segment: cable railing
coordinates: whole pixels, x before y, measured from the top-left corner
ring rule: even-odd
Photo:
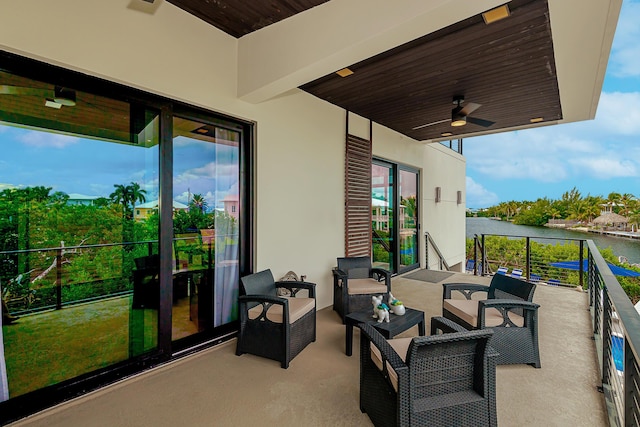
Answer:
[[[549,285],[568,286],[577,286],[588,291],[591,320],[590,328],[593,334],[601,384],[598,388],[604,393],[610,426],[640,426],[640,315],[612,270],[615,266],[607,262],[594,242],[586,239],[562,239],[496,235],[475,235],[471,251],[468,247],[468,258],[474,261],[476,274],[497,274],[498,267],[507,267],[522,271],[522,279]],[[547,245],[546,254],[540,245]],[[566,264],[567,260],[576,263]]]

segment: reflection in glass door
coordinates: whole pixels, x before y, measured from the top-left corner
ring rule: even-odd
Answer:
[[[418,255],[418,241],[417,200],[418,174],[416,171],[406,170],[402,168],[399,171],[399,192],[400,196],[399,217],[399,242],[400,246],[399,253],[399,260],[400,266],[399,271],[406,270],[419,264]]]
[[[382,162],[374,162],[372,165],[372,192],[371,199],[372,221],[372,260],[373,266],[383,268],[391,271],[395,271],[394,252],[394,212],[395,200],[393,188],[393,166]]]
[[[172,340],[178,340],[237,320],[237,308],[239,264],[239,145],[241,138],[240,132],[222,127],[176,117],[173,124],[174,134],[174,159],[173,206],[174,214]]]
[[[371,201],[372,223],[372,259],[374,266],[384,268],[394,273],[401,273],[419,266],[418,230],[418,191],[419,175],[417,170],[405,166],[374,159],[372,163],[372,192]]]

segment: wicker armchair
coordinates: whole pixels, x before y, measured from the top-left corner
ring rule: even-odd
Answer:
[[[469,283],[443,283],[443,316],[459,324],[469,330],[480,329],[492,329],[494,334],[491,345],[500,353],[497,364],[528,364],[537,368],[541,367],[538,343],[538,311],[539,305],[532,302],[536,285],[522,280],[503,275],[495,274],[489,286]],[[452,299],[453,291],[461,293],[466,298],[462,299]],[[483,298],[472,299],[472,295],[478,292],[483,292]]]
[[[334,287],[334,297],[333,308],[340,316],[343,322],[346,315],[352,312],[359,311],[371,308],[371,295],[387,295],[391,290],[391,273],[385,269],[377,268],[372,268],[371,257],[344,257],[342,258],[337,258],[337,267],[333,269]]]
[[[385,340],[383,336],[369,324],[358,324],[361,330],[360,409],[367,414],[375,426],[497,426],[495,374],[497,353],[489,346],[492,331],[469,331],[442,318],[439,323],[459,332],[420,337]]]
[[[265,270],[241,278],[241,296],[239,296],[239,316],[240,324],[236,350],[237,355],[248,353],[275,360],[280,361],[282,368],[288,368],[290,361],[310,343],[316,341],[316,313],[315,284],[301,281],[289,281],[275,282],[271,270]],[[277,292],[278,288],[286,289],[290,292],[290,296],[278,296]],[[297,297],[299,290],[306,290],[309,297]]]

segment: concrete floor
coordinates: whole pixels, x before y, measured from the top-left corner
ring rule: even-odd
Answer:
[[[367,415],[360,412],[358,402],[359,380],[359,337],[356,329],[352,358],[344,354],[345,328],[330,307],[319,311],[317,316],[318,338],[292,361],[289,369],[283,370],[277,362],[249,355],[235,356],[235,340],[171,363],[11,424],[15,426],[218,426],[243,426],[266,425],[293,426],[372,426]],[[498,366],[497,374],[498,422],[502,426],[608,426],[603,395],[597,391],[598,379],[594,343],[589,332],[590,321],[586,294],[575,290],[540,285],[533,300],[539,304],[541,370],[525,365]],[[425,311],[427,322],[432,316],[441,315],[442,282],[466,282],[487,283],[490,279],[455,273],[438,284],[397,277],[392,280],[392,293],[408,306]],[[402,335],[409,336],[417,334],[417,326]]]

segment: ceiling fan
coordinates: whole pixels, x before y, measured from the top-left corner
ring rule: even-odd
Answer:
[[[60,86],[56,86],[52,89],[20,86],[4,85],[0,85],[0,95],[14,95],[37,96],[44,98],[46,106],[59,109],[63,106],[76,106],[76,92],[77,91]]]
[[[472,117],[469,117],[470,114],[482,106],[481,104],[471,103],[467,103],[463,108],[464,96],[460,95],[453,96],[453,104],[456,105],[451,112],[451,118],[449,118],[433,122],[417,126],[411,129],[416,130],[421,129],[426,127],[450,121],[453,127],[465,126],[467,122],[485,127],[488,127],[496,123],[491,121]]]

